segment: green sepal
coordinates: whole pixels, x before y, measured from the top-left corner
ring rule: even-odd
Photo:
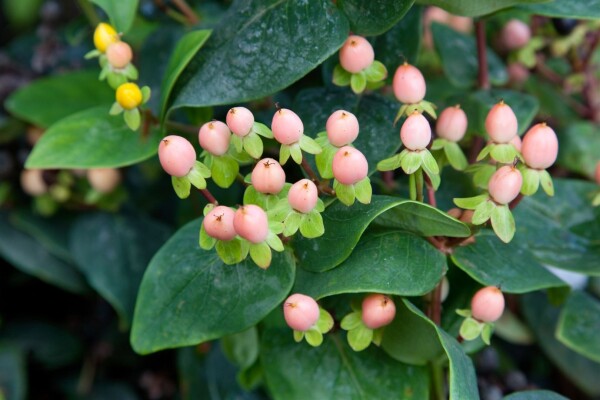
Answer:
[[[304,333],[303,331],[293,330],[293,335],[295,342],[299,343],[300,342],[304,339]]]
[[[289,188],[292,185],[287,183],[286,184],[280,193],[276,195],[270,194],[264,194],[259,192],[251,185],[247,187],[244,193],[243,200],[243,204],[253,204],[259,206],[268,212],[275,207],[276,207],[279,202],[281,197],[285,197]]]
[[[141,88],[142,98],[142,104],[144,104],[148,102],[151,96],[151,91],[150,87],[146,86],[144,86]]]
[[[355,94],[359,94],[363,92],[365,90],[367,82],[366,75],[363,70],[360,72],[352,74],[350,81],[350,85],[352,90]]]
[[[111,72],[112,71],[110,67],[107,65],[105,65],[101,70],[98,77],[98,80],[101,81],[105,80]],[[112,86],[109,81],[109,86],[110,84],[111,88],[116,89],[116,87]]]
[[[304,237],[309,238],[315,238],[323,235],[325,230],[324,231],[324,226],[322,216],[317,210],[313,209],[312,211],[306,214],[302,215],[301,221],[299,226],[300,232]]]
[[[272,131],[267,126],[263,124],[258,122],[254,122],[252,129],[252,131],[261,136],[271,139],[274,137]]]
[[[341,328],[348,331],[356,328],[360,325],[363,324],[362,319],[362,311],[358,310],[359,311],[354,311],[346,315],[342,320],[340,324]]]
[[[599,192],[595,194],[595,195],[592,199],[591,205],[595,207],[600,205],[600,192]]]
[[[208,235],[204,227],[204,224],[202,224],[200,229],[199,238],[199,247],[205,250],[210,250],[214,247],[217,242],[217,239],[212,237]]]
[[[410,174],[409,177],[409,198],[413,201],[417,199],[417,194],[416,181],[415,174]]]
[[[426,148],[420,152],[420,156],[422,161],[421,165],[424,171],[429,177],[436,191],[439,186],[440,182],[439,176],[439,168],[437,163],[435,159],[431,153]]]
[[[283,235],[287,237],[291,236],[297,232],[300,226],[303,221],[303,214],[299,213],[295,211],[290,211],[287,215],[283,222],[284,226]]]
[[[199,161],[196,161],[194,166],[186,176],[190,183],[196,187],[196,188],[201,190],[206,188],[206,178],[209,178],[211,176],[211,172],[209,168]]]
[[[350,85],[351,78],[352,74],[344,69],[340,64],[337,64],[334,68],[333,73],[333,77],[332,81],[335,85],[344,87]]]
[[[522,159],[520,154],[512,143],[505,144],[491,144],[492,147],[490,151],[490,155],[492,159],[500,163],[507,164],[511,164],[514,162],[515,158]]]
[[[496,205],[491,199],[483,202],[478,205],[474,210],[471,223],[474,225],[479,225],[483,224],[489,220]]]
[[[315,160],[318,171],[320,175],[323,179],[330,179],[334,177],[332,168],[333,160],[338,148],[327,141],[322,147],[322,151],[315,156]]]
[[[436,108],[435,104],[425,100],[423,100],[418,104],[420,108],[420,111],[429,114],[432,118],[437,119],[437,115],[435,109]]]
[[[139,127],[141,123],[141,116],[138,108],[134,108],[134,109],[124,111],[124,119],[127,125],[132,131],[136,131]]]
[[[272,254],[271,249],[266,242],[256,244],[252,243],[250,245],[249,252],[250,256],[255,263],[262,269],[266,269],[270,266],[272,258]]]
[[[227,154],[220,156],[210,156],[211,161],[210,166],[212,179],[220,188],[229,188],[235,180],[239,171],[239,165],[235,159],[229,155]]]
[[[323,341],[323,335],[320,331],[315,328],[317,327],[314,327],[304,332],[305,340],[306,338],[307,343],[313,347],[317,347],[321,345]]]
[[[493,210],[491,216],[491,221],[492,227],[497,236],[504,242],[507,243],[511,241],[514,236],[516,228],[514,219],[508,205],[497,205]]]
[[[174,190],[176,194],[180,199],[184,199],[189,197],[191,189],[191,183],[187,177],[178,177],[172,176],[171,181],[172,179],[172,185]]]
[[[380,346],[383,338],[383,334],[385,329],[385,327],[383,327],[373,330],[373,334],[372,343],[378,346]]]
[[[241,262],[247,257],[249,249],[249,242],[245,240],[236,237],[234,239],[227,241],[217,240],[215,248],[218,255],[225,264],[229,265],[233,265]]]
[[[408,150],[406,154],[402,157],[401,162],[401,166],[404,172],[409,175],[414,173],[421,167],[423,160],[421,154],[421,152]],[[437,164],[434,159],[434,161],[437,169]]]
[[[521,194],[526,196],[530,196],[534,194],[538,191],[540,183],[540,173],[538,170],[532,169],[523,166],[519,168],[522,175],[522,179]]]
[[[356,200],[363,204],[370,204],[372,196],[372,188],[369,177],[365,177],[365,178],[358,182],[354,184],[354,189]]]
[[[205,216],[205,217],[217,206],[213,203],[207,203],[203,209],[203,216]]]
[[[379,161],[377,165],[377,170],[382,171],[392,171],[396,169],[400,168],[402,159],[403,158],[402,154],[404,154],[408,150],[403,150],[403,152],[399,154],[393,155],[393,156],[383,160]]]
[[[290,213],[295,212],[290,205],[287,198],[282,198],[277,201],[273,207],[271,207],[267,210],[267,214],[269,219],[274,221],[283,222],[284,224],[284,230],[281,232],[285,232],[285,220]]]
[[[279,160],[280,165],[285,165],[285,164],[288,160],[290,157],[291,153],[290,146],[283,144],[280,146]]]
[[[270,219],[268,221],[268,227],[270,232],[276,235],[281,234],[283,231],[284,227],[282,222]]]
[[[367,327],[363,323],[353,329],[348,331],[347,338],[349,344],[352,349],[357,352],[366,349],[371,344],[373,337],[373,330]]]
[[[472,311],[469,309],[456,309],[455,312],[459,315],[465,317],[471,317],[472,315]]]
[[[107,82],[112,89],[118,89],[118,87],[127,82],[127,78],[123,75],[119,73],[112,71],[110,72],[109,72],[105,75]],[[101,79],[99,80],[103,80],[102,73],[101,74]],[[107,70],[110,71],[110,69]]]
[[[319,318],[315,326],[316,329],[323,334],[327,333],[333,328],[334,324],[334,320],[330,313],[323,308],[319,307]]]
[[[122,74],[130,80],[134,81],[138,79],[139,75],[137,68],[131,63],[130,62],[127,66],[122,69]],[[148,95],[150,94],[148,91]]]
[[[301,164],[303,159],[302,151],[298,142],[293,144],[289,146],[290,153],[292,158],[296,164]]]
[[[310,154],[318,154],[322,152],[322,148],[321,147],[315,140],[310,137],[306,135],[302,135],[299,141],[299,147],[306,152]]]
[[[549,196],[554,196],[554,187],[552,179],[549,173],[545,170],[540,170],[539,173],[540,179],[540,183],[545,193]]]
[[[240,137],[234,134],[231,137],[230,141],[230,145],[234,148],[236,153],[242,153],[243,151],[243,138]]]
[[[320,213],[324,211],[325,209],[325,205],[324,201],[320,198],[317,199],[317,203],[315,206],[314,210],[315,210]]]
[[[484,323],[483,326],[481,333],[481,337],[484,343],[489,346],[491,343],[491,336],[493,332],[493,324],[489,323]]]
[[[496,166],[489,164],[474,164],[470,165],[466,168],[466,172],[473,173],[473,182],[475,186],[483,189],[487,189],[489,181],[496,170]]]
[[[267,245],[272,249],[278,252],[280,252],[284,251],[284,246],[280,238],[273,232],[269,232],[269,233],[266,240]]]
[[[397,125],[396,124],[402,117],[406,112],[409,107],[409,105],[405,104],[403,104],[399,109],[393,122],[393,126]]]
[[[368,82],[372,82],[376,83],[382,81],[386,78],[388,73],[386,68],[384,64],[376,60],[368,67],[364,71],[365,77]]]
[[[95,58],[101,56],[103,53],[96,49],[94,49],[85,54],[84,57],[86,60],[89,59]]]
[[[462,171],[468,166],[468,162],[466,157],[459,145],[455,142],[449,142],[448,140],[444,146],[444,153],[449,164],[456,170]]]
[[[262,155],[263,151],[263,143],[259,135],[254,132],[250,132],[249,134],[242,138],[243,148],[251,157],[255,159],[259,159]]]
[[[114,102],[109,111],[109,115],[115,116],[123,112],[124,110],[122,106],[117,102]]]
[[[487,145],[481,150],[476,159],[477,162],[482,160],[486,158],[494,147],[494,145],[495,144],[491,143]]]
[[[459,331],[460,335],[463,339],[468,341],[476,339],[480,335],[483,328],[483,324],[472,318],[468,316],[462,323]]]
[[[474,210],[479,204],[488,200],[490,196],[487,194],[484,194],[476,196],[467,198],[454,198],[453,200],[456,205],[461,208],[466,209]]]
[[[337,197],[344,205],[351,206],[355,201],[355,192],[354,185],[345,185],[341,183],[334,179],[334,183],[333,187]]]
[[[451,143],[449,141],[443,138],[438,138],[434,139],[431,146],[431,150],[438,150],[442,149],[449,143]]]

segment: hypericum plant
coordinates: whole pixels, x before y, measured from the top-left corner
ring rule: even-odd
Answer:
[[[371,294],[362,299],[361,309],[356,309],[341,320],[341,328],[348,331],[347,338],[350,347],[355,351],[361,351],[365,349],[372,343],[380,346],[383,335],[383,328],[392,322],[396,313],[396,308],[393,299],[383,294]]]
[[[330,314],[319,306],[317,302],[312,298],[302,294],[297,293],[288,297],[283,304],[283,308],[285,320],[289,327],[293,329],[294,338],[296,342],[300,342],[305,338],[308,344],[314,347],[320,346],[323,341],[323,335],[333,328],[334,322]]]
[[[471,300],[471,310],[457,310],[457,313],[465,318],[462,323],[460,329],[460,334],[463,339],[468,340],[473,340],[481,336],[482,340],[489,345],[495,322],[502,316],[505,305],[504,297],[500,288],[493,286],[489,286],[478,290]]]
[[[355,94],[359,94],[365,91],[365,89],[374,89],[382,87],[387,76],[387,70],[383,63],[376,60],[373,48],[371,44],[366,38],[356,35],[351,35],[347,39],[339,52],[339,59],[340,63],[334,68],[333,75],[333,83],[342,87],[350,85],[351,89]]]

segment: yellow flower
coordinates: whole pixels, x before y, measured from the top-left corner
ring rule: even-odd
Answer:
[[[101,52],[105,52],[108,46],[113,43],[120,41],[119,36],[115,30],[110,24],[105,23],[101,23],[96,27],[93,38],[95,47]]]
[[[121,107],[126,110],[130,110],[136,108],[141,104],[142,100],[142,93],[140,89],[137,84],[133,83],[124,83],[117,88],[116,95],[116,100]]]

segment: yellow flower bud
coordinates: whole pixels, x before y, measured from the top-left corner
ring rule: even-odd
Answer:
[[[142,100],[142,94],[140,89],[137,84],[133,83],[124,83],[117,88],[116,95],[116,100],[121,107],[126,110],[130,110],[136,108],[141,104]]]
[[[101,23],[96,27],[93,38],[95,47],[101,52],[105,52],[108,46],[113,43],[117,42],[120,40],[119,36],[115,30],[110,24],[105,23]]]

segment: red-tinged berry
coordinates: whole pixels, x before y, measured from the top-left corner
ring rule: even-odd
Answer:
[[[359,122],[354,114],[344,110],[338,110],[331,114],[326,123],[326,129],[329,142],[336,147],[341,147],[352,143],[357,137],[359,133]]]
[[[494,322],[500,318],[504,310],[505,304],[504,297],[500,289],[494,286],[489,286],[478,290],[471,300],[471,307],[472,317],[482,322]]]
[[[358,150],[350,146],[346,146],[339,149],[335,154],[332,165],[333,173],[336,180],[345,185],[352,185],[364,179],[368,173],[368,163],[364,155]]]
[[[505,25],[501,32],[501,39],[502,43],[506,49],[511,50],[515,50],[524,47],[528,43],[531,38],[531,30],[529,26],[525,23],[517,19],[512,19]]]
[[[488,185],[488,190],[490,195],[495,202],[499,204],[508,204],[517,197],[521,189],[522,183],[522,176],[519,170],[512,166],[503,166],[494,173],[491,178]]]
[[[556,160],[558,153],[558,140],[554,130],[545,124],[547,123],[539,123],[529,129],[523,138],[522,147],[522,154],[526,164],[531,168],[538,169],[546,169],[553,165]]]
[[[395,316],[396,310],[393,300],[387,296],[382,294],[371,294],[364,299],[362,303],[362,321],[369,329],[377,329],[391,323]]]
[[[351,73],[358,73],[367,68],[374,62],[374,51],[372,45],[363,37],[355,35],[351,35],[346,41],[340,50],[339,55],[340,63],[345,70]]]
[[[258,192],[266,194],[276,194],[281,191],[285,183],[286,178],[284,170],[278,162],[271,158],[266,158],[259,161],[254,168],[251,175],[252,184]]]
[[[595,173],[595,179],[596,183],[600,185],[600,161],[596,164]]]
[[[289,145],[298,142],[302,136],[304,131],[303,123],[297,114],[291,110],[282,108],[276,111],[273,117],[271,128],[275,139],[282,144]]]
[[[106,52],[106,56],[108,61],[113,68],[121,69],[127,66],[131,62],[133,55],[131,47],[125,42],[120,41],[111,44],[107,47]]]
[[[20,179],[21,186],[24,192],[32,196],[37,196],[45,194],[48,190],[48,186],[45,181],[43,177],[43,170],[37,169],[25,169],[21,172]]]
[[[493,106],[486,117],[485,128],[493,142],[501,144],[510,142],[518,132],[518,121],[511,107],[502,101]]]
[[[297,293],[288,297],[283,304],[284,317],[289,327],[298,331],[306,331],[315,325],[319,319],[320,311],[317,303],[312,297]]]
[[[288,201],[292,208],[302,213],[308,213],[314,209],[318,200],[318,190],[315,184],[311,181],[307,179],[302,179],[291,186],[291,187],[288,193]]]
[[[459,105],[458,105],[444,109],[437,119],[436,128],[436,132],[439,137],[454,142],[460,141],[464,136],[466,132],[468,123],[466,113],[461,109]]]
[[[426,118],[422,114],[415,112],[406,119],[401,128],[400,135],[401,140],[405,147],[411,150],[416,151],[425,149],[431,140],[431,128]]]
[[[90,184],[96,191],[103,194],[112,192],[118,185],[121,181],[121,174],[118,169],[110,168],[100,168],[98,169],[91,169],[87,171],[87,177]]]
[[[530,74],[528,69],[522,64],[518,62],[513,62],[508,65],[507,70],[509,77],[510,82],[520,84],[528,80]]]
[[[261,243],[265,241],[268,235],[269,231],[267,215],[263,209],[255,205],[243,205],[235,213],[233,224],[238,235],[254,244]]]
[[[162,139],[159,145],[158,155],[162,167],[170,176],[181,177],[186,176],[194,166],[196,161],[196,153],[194,148],[188,140],[182,137],[175,135],[171,135]]]
[[[219,240],[228,241],[236,237],[236,231],[234,227],[234,218],[235,214],[234,210],[226,206],[217,206],[210,211],[205,217],[203,221],[204,229],[208,235]]]
[[[226,117],[226,122],[230,130],[236,135],[240,137],[244,137],[248,135],[251,131],[255,121],[253,114],[250,110],[244,107],[234,107],[229,110]]]
[[[421,102],[424,99],[426,91],[426,84],[423,76],[419,69],[407,63],[405,63],[398,67],[393,78],[393,88],[395,96],[401,102],[407,104],[413,104]]]
[[[231,133],[227,125],[220,121],[212,121],[204,124],[199,131],[199,142],[201,147],[208,152],[216,156],[220,156],[226,153],[229,147],[231,137]]]

